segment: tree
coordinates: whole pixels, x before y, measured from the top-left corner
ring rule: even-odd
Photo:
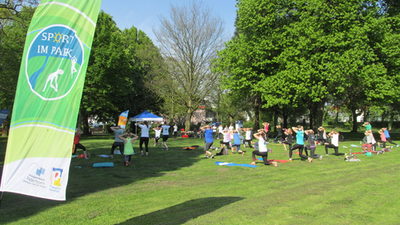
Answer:
[[[167,64],[167,78],[170,82],[165,82],[163,87],[164,92],[169,93],[164,97],[171,96],[174,98],[174,103],[184,106],[186,118],[185,128],[190,130],[190,120],[193,113],[209,94],[211,89],[215,87],[215,83],[219,75],[210,71],[210,61],[215,57],[216,51],[221,47],[222,23],[219,19],[213,17],[208,9],[197,3],[193,2],[190,6],[178,7],[172,6],[170,10],[170,18],[161,18],[161,26],[159,30],[155,32],[156,37],[160,45]]]
[[[21,9],[18,8],[18,14],[9,17],[9,21],[5,25],[0,33],[0,108],[4,108],[11,109],[13,105],[21,62],[26,35],[30,21],[33,15],[34,8],[26,6]]]
[[[38,2],[37,0],[4,0],[4,2],[0,4],[0,33],[4,33],[4,27],[10,25],[14,23],[21,23],[22,25],[26,24],[31,21],[30,20],[26,21],[24,16],[20,14],[23,9],[26,11],[29,10],[33,13],[34,8],[37,6]]]
[[[321,125],[322,121],[324,104],[331,99],[339,99],[354,110],[358,110],[390,95],[390,80],[382,63],[379,59],[380,55],[376,49],[382,39],[376,38],[382,30],[375,25],[380,18],[379,5],[375,2],[359,0],[350,1],[344,0],[332,1],[312,0],[297,0],[285,1],[265,0],[261,1],[251,0],[238,0],[237,36],[232,39],[224,50],[220,52],[219,67],[224,69],[227,87],[249,92],[261,94],[263,107],[285,112],[287,110],[292,112],[297,108],[305,107],[309,110],[311,128]]]
[[[254,118],[254,122],[253,129],[258,129],[260,122],[260,112],[262,105],[266,105],[266,98],[262,98],[263,88],[260,87],[260,82],[274,74],[278,71],[279,65],[275,59],[281,52],[280,42],[282,38],[281,33],[284,24],[290,22],[284,12],[287,5],[290,1],[246,1],[242,0],[237,3],[236,33],[235,37],[227,43],[224,49],[218,53],[219,58],[215,61],[218,71],[223,74],[223,83],[226,89],[246,94],[253,104]],[[279,15],[276,12],[280,10],[284,11]]]
[[[132,113],[139,113],[145,109],[153,111],[158,111],[162,102],[156,91],[157,87],[153,81],[156,79],[157,75],[164,73],[165,68],[163,59],[158,48],[153,43],[149,37],[142,31],[134,27],[122,31],[123,37],[122,35],[125,50],[131,70],[129,75],[131,84],[129,85],[132,92],[126,100]]]
[[[128,109],[132,115],[146,109],[157,109],[157,105],[158,97],[146,86],[145,81],[153,78],[157,72],[156,66],[161,62],[152,59],[160,58],[160,54],[146,35],[133,27],[122,31],[117,27],[111,16],[101,11],[98,19],[89,62],[85,85],[83,92],[80,114],[86,132],[88,132],[88,118],[93,117],[100,121],[106,122],[117,121],[119,113]]]

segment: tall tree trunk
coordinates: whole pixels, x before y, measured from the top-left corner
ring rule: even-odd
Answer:
[[[186,112],[185,121],[185,131],[189,131],[190,129],[191,124],[191,120],[192,114],[188,108],[188,111]]]
[[[338,124],[339,124],[339,111],[337,108],[336,110],[335,123]]]
[[[387,126],[388,130],[391,130],[393,125],[393,123],[394,113],[392,112],[389,113],[389,117],[388,128]]]
[[[369,118],[370,112],[367,108],[364,112],[364,122],[368,121],[369,123]]]
[[[185,118],[185,131],[189,131],[191,127],[191,120],[194,110],[192,109],[193,107],[193,103],[191,99],[189,99],[187,103],[187,106]]]
[[[323,101],[321,101],[318,105],[315,118],[315,124],[314,122],[315,128],[317,128],[323,125],[324,114],[324,110],[325,100]]]
[[[357,132],[358,125],[357,122],[357,118],[358,114],[356,113],[356,109],[351,109],[352,115],[352,121],[353,119],[352,123],[353,121],[352,127],[352,131],[350,132]]]
[[[278,124],[278,114],[277,110],[274,110],[273,119],[274,128],[274,132],[277,132],[277,128],[276,127]]]
[[[283,128],[288,128],[288,116],[284,109],[283,110],[282,116],[283,118]]]
[[[254,114],[255,112],[254,119],[253,130],[254,132],[258,130],[259,129],[260,119],[261,100],[261,98],[258,94],[255,96],[254,103]]]
[[[318,127],[322,126],[323,116],[323,107],[325,103],[323,100],[322,102],[312,103],[311,102],[310,112],[310,129],[314,129]]]
[[[81,111],[80,114],[81,114],[80,116],[82,120],[83,132],[84,135],[89,135],[90,133],[89,127],[88,116],[86,112]]]

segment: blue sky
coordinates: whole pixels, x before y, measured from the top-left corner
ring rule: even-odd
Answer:
[[[154,37],[153,30],[157,30],[160,24],[160,17],[167,17],[168,19],[170,6],[174,5],[178,6],[187,4],[191,0],[102,0],[102,10],[111,15],[119,28],[123,29],[133,26],[137,27],[143,31],[155,42],[156,42]],[[201,2],[209,8],[214,16],[221,18],[224,24],[224,40],[228,40],[232,37],[234,30],[234,23],[236,15],[236,0],[194,0]]]

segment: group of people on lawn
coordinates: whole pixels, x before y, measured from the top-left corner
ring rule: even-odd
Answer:
[[[127,132],[125,129],[120,126],[113,126],[109,128],[114,132],[114,141],[111,148],[110,157],[113,158],[114,153],[117,148],[124,157],[124,165],[129,166],[131,162],[131,158],[135,153],[132,144],[135,140],[139,139],[139,147],[141,156],[149,156],[149,151],[148,147],[150,138],[150,130],[153,124],[150,124],[146,121],[135,124],[141,129],[140,137],[135,134],[131,132]],[[177,125],[171,126],[165,123],[161,123],[153,128],[155,134],[154,139],[154,146],[159,146],[159,139],[162,139],[161,145],[164,150],[168,150],[167,141],[170,135],[170,128],[173,128],[173,134],[176,134],[178,129]],[[75,154],[78,147],[84,151],[85,158],[88,158],[88,154],[85,147],[79,143],[80,140],[81,130],[77,129],[74,140],[73,150],[73,154]]]
[[[330,148],[334,150],[334,155],[342,155],[339,151],[339,132],[333,130],[328,133],[323,127],[319,127],[316,136],[312,129],[306,130],[300,125],[296,127],[288,128],[283,128],[279,125],[276,126],[277,130],[277,134],[274,139],[268,137],[270,129],[269,123],[263,122],[263,128],[254,133],[251,128],[239,128],[227,127],[221,131],[218,128],[218,134],[216,134],[216,129],[209,125],[204,126],[200,128],[203,134],[205,144],[204,149],[206,158],[213,158],[217,155],[227,155],[230,149],[232,153],[237,153],[244,155],[245,151],[241,149],[241,145],[247,146],[254,149],[252,153],[252,165],[257,162],[256,156],[261,156],[264,164],[278,166],[275,162],[268,161],[268,152],[272,151],[268,146],[268,141],[272,140],[276,143],[281,143],[288,152],[289,157],[289,161],[292,161],[293,151],[297,150],[301,160],[307,160],[311,162],[315,159],[322,159],[322,155],[316,154],[315,150],[318,144],[324,145],[326,156]],[[148,146],[150,138],[150,130],[152,126],[147,121],[135,124],[141,129],[140,137],[118,126],[112,126],[111,129],[114,133],[114,142],[111,148],[110,157],[113,157],[114,151],[118,148],[122,155],[124,155],[124,165],[129,166],[131,162],[131,156],[135,154],[132,144],[135,140],[139,139],[139,148],[142,156],[149,156],[149,151]],[[168,150],[167,141],[170,135],[170,129],[173,128],[172,134],[176,133],[178,129],[176,125],[172,126],[162,122],[154,127],[154,147],[159,145],[159,139],[162,139],[161,145],[163,150]],[[362,125],[366,128],[363,146],[369,146],[372,151],[375,151],[378,143],[375,140],[370,122],[366,122]],[[74,140],[73,151],[74,155],[78,149],[84,150],[84,157],[88,159],[88,154],[85,147],[80,142],[81,130],[77,129]],[[383,128],[379,130],[380,142],[384,148],[387,142],[397,145],[391,140],[388,128]],[[215,137],[221,138],[219,152],[214,155],[211,151]],[[252,142],[254,137],[257,142]]]
[[[300,159],[311,162],[315,159],[322,159],[323,156],[315,153],[316,147],[318,145],[324,145],[326,155],[328,155],[329,148],[334,150],[333,156],[344,155],[339,152],[339,141],[340,137],[339,132],[333,130],[328,133],[326,131],[323,127],[319,127],[316,136],[312,129],[304,130],[303,126],[299,126],[290,128],[283,128],[279,125],[277,125],[277,134],[273,140],[274,142],[284,144],[284,149],[289,151],[289,161],[292,161],[293,153],[294,150],[298,150]],[[258,141],[254,143],[254,150],[252,153],[252,164],[255,164],[257,160],[256,156],[261,156],[265,165],[276,164],[268,161],[268,152],[273,151],[266,146],[268,146],[269,123],[263,123],[264,127],[253,134],[251,128],[238,128],[234,129],[230,128],[225,128],[222,132],[222,139],[220,148],[220,152],[215,155],[221,155],[228,154],[228,149],[231,145],[231,152],[237,152],[243,155],[244,151],[240,149],[240,144],[248,145],[248,147],[253,148],[252,143],[253,137]],[[214,158],[214,154],[210,151],[214,141],[214,136],[220,137],[219,135],[215,135],[215,129],[208,125],[201,128],[204,132],[205,142],[205,157],[210,158]],[[375,150],[377,143],[373,137],[371,124],[367,122],[362,125],[366,128],[364,141],[364,144],[371,145],[373,150]],[[395,144],[390,138],[389,132],[386,128],[382,128],[379,132],[381,140],[382,146],[385,147],[387,142]]]

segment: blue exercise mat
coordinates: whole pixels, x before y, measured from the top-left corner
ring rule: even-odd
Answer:
[[[234,163],[220,162],[215,162],[216,165],[223,166],[235,166],[248,167],[253,168],[257,167],[257,166],[249,164],[238,164]]]
[[[92,167],[95,168],[107,168],[114,167],[114,163],[112,162],[100,162],[96,163],[93,163]]]
[[[112,158],[112,156],[110,155],[100,154],[102,155],[97,155],[98,157],[107,158]]]

